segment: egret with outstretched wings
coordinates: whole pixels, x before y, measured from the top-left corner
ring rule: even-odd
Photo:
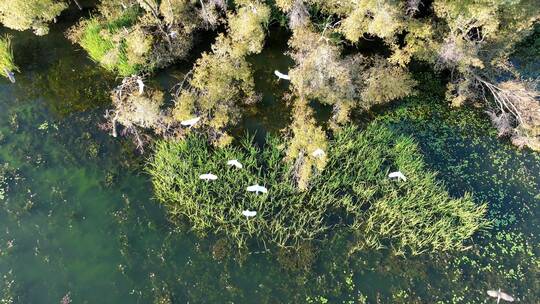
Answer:
[[[488,290],[487,293],[490,297],[497,298],[497,303],[499,303],[501,299],[508,302],[514,302],[514,298],[508,294],[504,292],[500,291],[502,290],[500,289],[496,290]]]
[[[388,176],[390,178],[396,178],[403,181],[406,181],[407,179],[403,173],[399,171],[395,172],[391,172]]]
[[[205,180],[207,181],[212,180],[216,180],[218,177],[216,175],[209,173],[205,174],[201,174],[199,177],[199,179]]]
[[[192,127],[197,123],[199,122],[201,118],[200,117],[197,117],[190,119],[182,121],[181,120],[181,125],[183,126]]]
[[[286,74],[284,74],[280,72],[277,70],[275,70],[274,73],[279,79],[290,80],[290,76]]]
[[[245,216],[249,218],[250,217],[254,217],[257,213],[256,211],[244,210],[243,209],[242,214]]]
[[[250,192],[255,192],[257,194],[262,193],[266,193],[269,191],[266,188],[257,184],[255,185],[254,185],[247,187],[247,191]]]
[[[243,165],[236,159],[231,160],[227,161],[227,165],[237,167],[235,168],[242,169],[243,167]]]

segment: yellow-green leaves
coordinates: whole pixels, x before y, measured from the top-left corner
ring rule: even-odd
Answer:
[[[258,97],[254,90],[254,82],[250,64],[245,60],[247,55],[259,53],[264,45],[265,33],[265,27],[269,20],[271,8],[261,3],[256,2],[251,4],[241,5],[236,12],[228,14],[228,34],[220,34],[212,46],[212,52],[203,54],[196,62],[188,88],[181,88],[177,96],[174,112],[175,119],[181,119],[192,116],[204,117],[203,124],[212,132],[219,135],[215,137],[214,144],[223,146],[231,142],[231,137],[224,132],[226,128],[235,124],[241,116],[240,105],[254,103]]]
[[[252,53],[259,53],[262,49],[265,37],[265,29],[270,17],[270,7],[256,2],[252,4],[240,7],[237,12],[228,16],[228,20],[229,30],[228,34],[231,40],[233,47],[233,51],[239,56],[243,56]]]
[[[372,66],[364,72],[361,75],[364,85],[361,91],[362,108],[368,108],[374,105],[386,103],[390,101],[406,97],[412,94],[416,82],[406,68],[390,64],[387,60],[377,57],[373,61]]]
[[[0,23],[4,24],[7,27],[17,30],[25,30],[29,29],[33,30],[36,35],[43,35],[47,34],[49,30],[48,26],[63,10],[67,8],[67,4],[63,1],[55,0],[4,0],[0,2]]]
[[[291,127],[292,137],[288,143],[287,158],[294,163],[294,175],[298,188],[303,191],[308,189],[310,179],[315,172],[320,172],[323,170],[327,160],[327,140],[326,135],[323,129],[317,125],[313,116],[313,112],[305,99],[296,99],[293,105],[293,119]]]
[[[19,71],[18,67],[15,65],[13,51],[11,41],[11,36],[7,35],[3,35],[5,36],[0,37],[0,74],[4,77],[9,78],[12,82],[14,78],[11,73],[16,72],[14,71]]]
[[[355,6],[353,11],[343,19],[340,29],[347,39],[353,42],[357,42],[362,36],[367,35],[377,36],[384,39],[392,39],[404,26],[403,20],[405,11],[400,1],[384,0],[386,1],[372,0],[360,0]]]

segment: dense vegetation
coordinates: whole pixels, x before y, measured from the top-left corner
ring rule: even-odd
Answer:
[[[508,137],[517,146],[540,150],[540,101],[535,81],[524,79],[511,64],[509,58],[517,44],[531,32],[540,18],[540,9],[535,0],[469,0],[400,1],[282,0],[270,1],[248,0],[225,1],[221,0],[102,0],[91,15],[70,28],[66,34],[71,41],[81,46],[96,63],[124,78],[111,93],[112,107],[106,113],[106,125],[113,135],[131,135],[141,152],[148,142],[157,141],[150,168],[157,196],[168,206],[172,216],[185,215],[198,231],[224,232],[242,245],[251,237],[289,247],[320,237],[331,227],[343,225],[354,231],[364,231],[362,244],[379,248],[387,239],[397,252],[459,248],[464,240],[485,224],[481,219],[485,206],[475,207],[469,196],[453,200],[425,167],[414,144],[376,123],[364,130],[351,126],[353,114],[419,93],[410,67],[419,62],[436,71],[439,78],[448,78],[445,97],[452,106],[472,105],[481,107],[488,113],[500,136]],[[245,108],[260,101],[249,57],[263,52],[268,31],[279,24],[290,32],[287,54],[295,64],[287,71],[274,71],[281,81],[290,81],[289,91],[282,98],[292,108],[291,121],[282,138],[271,138],[259,151],[246,139],[241,147],[233,147],[232,131],[241,120]],[[48,26],[68,5],[67,1],[44,0],[20,1],[0,1],[0,23],[17,30],[31,29],[40,36],[48,31]],[[155,71],[187,58],[202,33],[214,37],[211,47],[200,55],[170,96],[148,84],[148,79]],[[0,43],[0,67],[10,80],[16,69],[8,37]],[[239,183],[254,179],[269,183],[271,194],[259,196],[247,195]],[[333,113],[327,121],[317,121],[312,106],[315,102],[331,107]],[[207,183],[197,180],[196,171],[215,170],[229,174]],[[221,170],[226,155],[246,163],[240,172]],[[390,170],[403,171],[409,179],[403,183],[392,183],[385,177]],[[259,207],[259,216],[246,220],[238,210]],[[372,52],[363,52],[361,47],[368,40],[378,47]],[[217,185],[228,188],[222,191],[212,190]]]
[[[306,191],[299,191],[292,182],[294,167],[282,160],[286,152],[284,143],[270,137],[264,147],[258,149],[249,138],[243,140],[241,147],[212,148],[202,136],[190,135],[185,141],[159,141],[156,146],[156,153],[149,166],[157,198],[164,203],[173,219],[188,218],[196,231],[223,233],[242,246],[251,238],[281,246],[297,246],[304,242],[322,238],[333,227],[345,228],[357,234],[359,247],[381,248],[389,245],[397,253],[411,252],[417,254],[426,251],[440,251],[463,248],[463,244],[475,231],[486,226],[483,216],[486,210],[486,205],[476,205],[468,194],[459,199],[451,198],[432,172],[426,168],[416,144],[408,137],[397,136],[383,126],[373,124],[363,130],[350,126],[345,127],[329,142],[326,168],[315,177]],[[245,191],[247,186],[258,184],[268,187],[268,194],[258,194]],[[398,169],[406,175],[406,182],[388,179],[388,173]],[[215,173],[218,180],[208,181],[200,179],[199,174]],[[227,160],[238,159],[244,168],[228,167]],[[256,215],[250,219],[241,213],[245,210],[257,211]]]
[[[17,30],[26,30],[31,29],[37,35],[44,35],[48,33],[49,29],[49,23],[53,22],[58,15],[65,9],[67,8],[67,1],[59,0],[2,0],[0,3],[0,22],[7,27]]]

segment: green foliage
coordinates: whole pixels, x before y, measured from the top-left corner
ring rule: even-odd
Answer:
[[[2,76],[7,77],[7,72],[19,71],[18,67],[15,65],[12,44],[11,39],[12,39],[10,35],[5,35],[2,37],[0,37],[0,72]]]
[[[174,118],[180,121],[196,116],[204,117],[203,124],[214,130],[221,130],[239,121],[240,113],[239,105],[242,101],[247,104],[256,97],[254,90],[254,81],[250,66],[244,57],[233,56],[230,41],[225,36],[219,36],[213,47],[213,53],[205,53],[197,60],[189,88],[181,91],[178,96],[174,112]]]
[[[100,14],[82,21],[68,32],[68,36],[73,42],[78,43],[88,52],[91,58],[106,68],[123,76],[127,76],[143,72],[151,72],[156,69],[164,67],[181,58],[185,57],[192,45],[192,32],[203,24],[199,18],[192,18],[193,3],[175,1],[179,5],[184,5],[178,9],[173,9],[167,5],[163,5],[158,9],[156,3],[151,3],[132,1],[121,6],[116,1],[108,0],[100,3]]]
[[[304,99],[295,100],[293,114],[293,121],[290,127],[292,134],[292,138],[288,141],[287,158],[290,161],[295,161],[294,168],[294,178],[299,190],[303,191],[308,189],[309,183],[313,174],[324,169],[327,161],[327,156],[325,151],[323,155],[315,156],[312,154],[319,149],[326,151],[328,146],[326,135],[323,129],[317,125],[313,115],[313,111]]]
[[[240,6],[235,13],[228,13],[229,26],[227,35],[220,34],[212,46],[212,52],[206,52],[196,61],[189,84],[186,88],[181,88],[177,94],[173,117],[179,121],[197,116],[203,118],[199,124],[205,126],[210,132],[218,135],[212,141],[218,145],[225,145],[230,143],[230,136],[223,131],[238,122],[241,115],[240,106],[256,102],[258,97],[254,90],[254,82],[250,64],[246,61],[246,56],[261,52],[264,43],[265,35],[264,29],[270,18],[270,8],[263,4],[258,3],[248,6]]]
[[[325,36],[317,33],[308,27],[295,29],[289,44],[293,50],[291,54],[297,64],[290,72],[291,80],[295,94],[301,98],[316,99],[323,103],[332,105],[334,109],[333,123],[343,124],[349,121],[349,114],[353,109],[358,108],[368,109],[374,105],[382,104],[411,95],[416,84],[406,69],[379,56],[366,57],[360,54],[354,54],[343,57],[341,48],[327,40]]]
[[[408,137],[397,136],[384,126],[373,124],[363,131],[351,126],[343,128],[328,145],[326,169],[315,176],[307,191],[299,192],[292,182],[293,164],[281,161],[287,152],[282,142],[270,137],[263,148],[256,148],[249,139],[244,139],[239,147],[211,148],[203,136],[191,135],[184,141],[160,141],[156,143],[155,154],[147,168],[151,175],[157,199],[165,205],[172,219],[179,220],[187,218],[195,231],[202,233],[210,232],[225,235],[243,247],[251,239],[286,246],[296,247],[306,241],[322,238],[336,222],[357,234],[358,247],[381,248],[388,245],[398,254],[408,252],[415,254],[426,251],[442,251],[462,248],[463,242],[471,237],[474,232],[486,226],[483,216],[487,205],[476,206],[469,195],[456,199],[451,198],[442,184],[436,181],[434,173],[426,169],[416,144]],[[400,169],[407,177],[407,183],[388,180],[387,173]],[[246,191],[246,187],[257,183],[268,188],[268,194],[258,195]],[[236,158],[244,165],[244,169],[228,168],[226,161]],[[199,180],[199,174],[214,173],[219,177],[214,181]],[[257,215],[252,218],[243,217],[242,210],[257,210]]]
[[[343,20],[339,30],[343,33],[348,40],[355,42],[366,34],[377,36],[384,39],[390,39],[399,32],[404,26],[403,18],[404,14],[403,2],[399,1],[387,1],[365,0],[359,2],[349,14]]]
[[[32,29],[36,35],[44,35],[49,32],[48,23],[52,22],[63,10],[67,8],[67,4],[63,1],[59,0],[2,0],[0,3],[0,23],[3,23],[7,27],[17,30],[23,30]]]
[[[127,76],[137,72],[141,69],[140,58],[129,60],[126,54],[126,37],[120,38],[120,36],[125,36],[123,29],[135,24],[140,13],[139,9],[135,6],[133,6],[114,19],[108,21],[96,17],[82,21],[78,27],[73,29],[70,35],[71,40],[78,42],[88,53],[91,58],[109,70],[116,71],[121,75]]]
[[[265,29],[270,17],[270,7],[259,3],[255,3],[249,6],[243,6],[239,8],[235,14],[228,15],[229,34],[235,51],[240,56],[247,54],[255,54],[261,52],[266,34],[265,33]]]
[[[540,138],[536,135],[540,119],[538,115],[537,87],[523,80],[508,61],[514,45],[530,32],[540,19],[540,7],[535,0],[508,1],[504,0],[457,1],[436,0],[431,4],[415,0],[405,1],[385,0],[381,1],[365,0],[351,2],[334,0],[328,1],[313,0],[303,1],[280,0],[276,4],[281,10],[289,15],[293,36],[290,42],[293,57],[298,65],[291,71],[291,81],[298,97],[313,98],[334,106],[334,122],[342,123],[347,121],[351,109],[360,106],[366,108],[410,95],[414,84],[406,68],[413,58],[431,63],[437,70],[450,70],[452,77],[447,89],[447,99],[454,107],[483,100],[494,117],[494,125],[498,128],[503,124],[505,131],[500,135],[510,135],[514,144],[521,147],[527,146],[535,150],[539,149]],[[380,39],[391,49],[391,54],[385,59],[372,56],[367,58],[354,54],[343,58],[338,42],[358,43],[375,37]],[[311,19],[326,20],[319,27],[310,25],[306,15],[310,8],[316,15]]]
[[[390,64],[388,61],[379,57],[375,57],[372,66],[360,75],[363,86],[361,93],[362,106],[365,108],[369,108],[374,105],[387,103],[390,101],[400,99],[413,94],[413,89],[416,85],[416,82],[408,71],[402,67]]]

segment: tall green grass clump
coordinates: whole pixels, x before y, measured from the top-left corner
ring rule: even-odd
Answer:
[[[143,68],[140,60],[129,59],[126,53],[126,39],[128,38],[126,29],[134,25],[141,14],[141,10],[136,6],[131,6],[122,13],[114,18],[110,19],[102,17],[94,17],[83,21],[71,30],[68,35],[71,40],[80,44],[80,46],[88,52],[90,58],[109,70],[124,76],[135,74]]]
[[[348,229],[356,236],[355,248],[393,248],[394,252],[418,254],[427,251],[441,251],[459,249],[476,231],[488,225],[484,217],[486,204],[476,205],[469,194],[457,199],[450,197],[443,184],[436,180],[435,173],[426,168],[416,143],[409,137],[397,136],[385,126],[372,124],[364,130],[351,126],[343,128],[330,142],[327,150],[328,162],[324,171],[316,173],[306,191],[298,191],[293,180],[294,165],[284,161],[287,143],[275,138],[268,138],[265,146],[258,149],[248,137],[235,147],[213,148],[207,144],[208,140],[200,135],[192,135],[184,141],[158,141],[155,147],[155,153],[148,166],[157,199],[166,206],[171,219],[189,221],[195,231],[202,233],[211,232],[228,236],[240,246],[245,246],[250,239],[286,247],[294,247],[306,241],[321,239],[332,229]],[[255,183],[268,188],[268,193],[257,195],[246,191],[246,187]],[[399,170],[405,174],[408,181],[389,180],[387,173]],[[219,177],[214,181],[199,180],[199,174],[212,173]],[[241,169],[227,166],[227,160],[237,159],[245,166]],[[257,215],[250,219],[242,215],[243,210],[257,210]]]
[[[3,35],[5,36],[0,37],[0,72],[4,77],[9,78],[9,72],[19,71],[18,67],[14,64],[14,57],[12,45],[11,36],[7,35]]]

